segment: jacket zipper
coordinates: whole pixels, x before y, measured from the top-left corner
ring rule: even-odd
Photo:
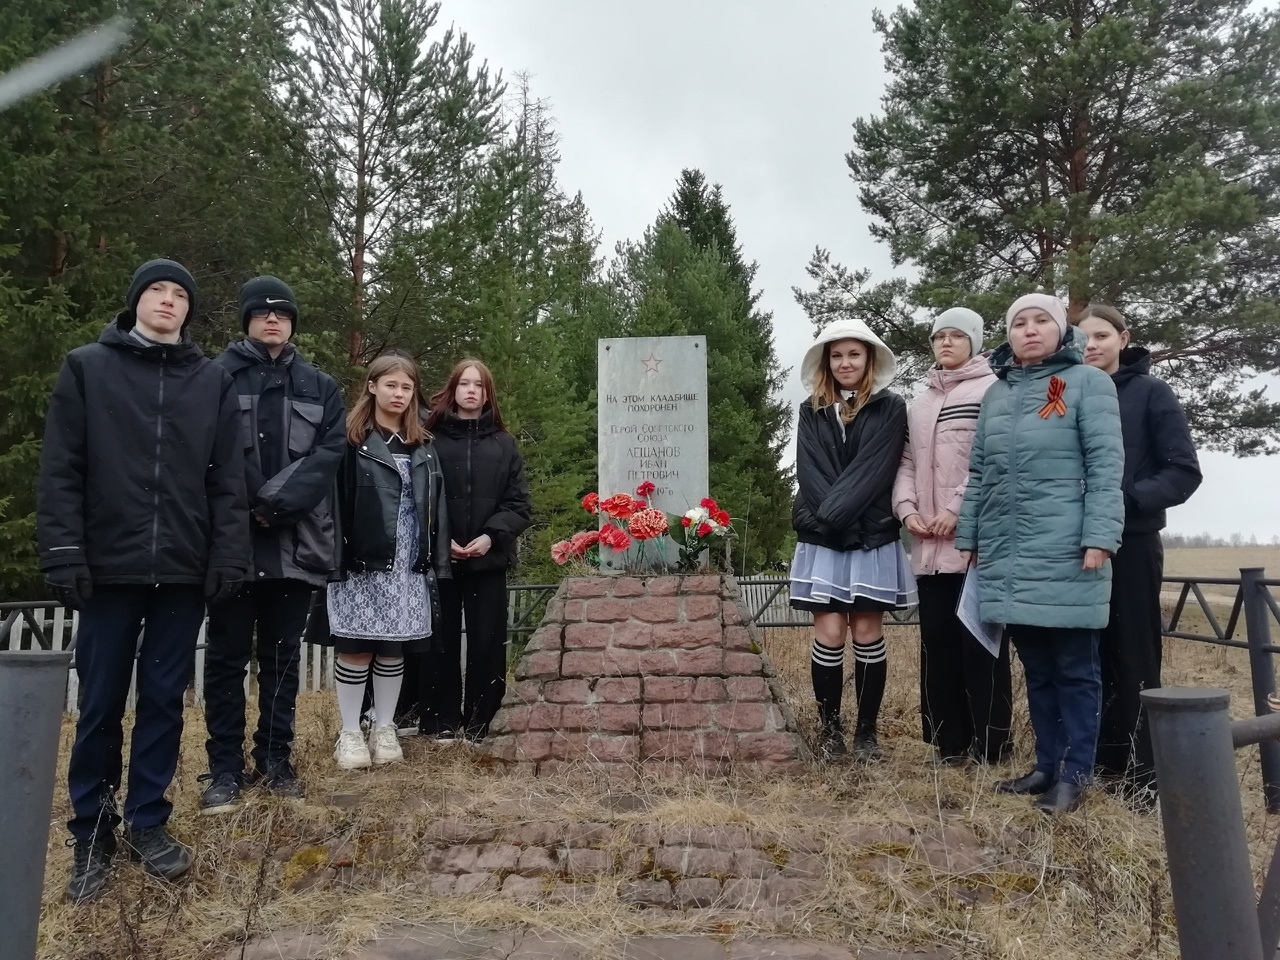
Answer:
[[[160,499],[160,482],[163,430],[164,384],[167,352],[162,352],[159,373],[158,401],[155,462],[153,478],[153,517],[151,558],[152,556],[152,581],[157,583],[158,557],[158,542]]]
[[[477,421],[473,421],[468,423],[467,434],[467,448],[465,493],[467,508],[467,528],[470,533],[472,529],[473,516],[472,509],[472,446],[474,433],[473,426]]]
[[[1010,476],[1012,534],[1010,539],[1016,552],[1016,533],[1018,529],[1018,493],[1020,486],[1018,475],[1017,445],[1016,440],[1027,389],[1031,379],[1024,369],[1022,378],[1019,384],[1010,437]],[[1009,605],[1013,587],[1013,572],[1015,568],[1014,557],[1011,556],[1006,576],[1004,593],[1005,601],[1005,622],[1008,622]]]

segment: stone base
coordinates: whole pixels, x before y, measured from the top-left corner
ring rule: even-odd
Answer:
[[[622,770],[659,766],[706,773],[725,773],[732,769],[775,772],[798,770],[811,758],[731,576],[700,575],[644,577],[577,577],[564,580],[516,668],[516,682],[509,690],[481,749],[493,758],[547,774],[571,762],[594,761]]]

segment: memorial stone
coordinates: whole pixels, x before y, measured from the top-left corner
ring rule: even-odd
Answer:
[[[706,338],[702,336],[599,339],[598,344],[598,438],[599,492],[602,498],[621,492],[633,493],[642,482],[651,481],[655,486],[650,505],[669,513],[682,514],[709,495]],[[637,563],[635,548],[626,558],[603,549],[600,569],[612,573]],[[657,567],[664,561],[657,555],[646,555],[646,562]]]

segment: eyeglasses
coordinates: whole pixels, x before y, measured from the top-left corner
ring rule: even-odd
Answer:
[[[250,318],[258,320],[265,320],[274,313],[278,319],[287,320],[292,320],[293,315],[290,311],[274,309],[255,309],[250,312]]]
[[[968,336],[964,333],[949,331],[942,331],[932,335],[930,339],[933,344],[937,345],[945,343],[949,344],[963,342],[968,340]]]

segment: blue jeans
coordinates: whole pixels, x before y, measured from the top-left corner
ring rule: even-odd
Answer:
[[[1100,630],[1009,625],[1008,632],[1024,667],[1030,717],[1035,736],[1036,770],[1050,775],[1056,780],[1082,784],[1091,782],[1098,739],[1101,707],[1101,671],[1099,651]]]
[[[136,829],[166,824],[173,807],[164,795],[176,771],[183,725],[183,698],[194,668],[194,653],[206,606],[201,587],[188,585],[122,586],[99,585],[80,616],[75,656],[80,688],[80,711],[67,774],[73,815],[67,826],[78,841],[88,842],[99,832],[113,831],[120,821],[114,798],[122,780],[123,716],[137,653],[137,703],[130,750],[129,781],[123,818]],[[147,623],[140,650],[137,642],[143,620]]]

